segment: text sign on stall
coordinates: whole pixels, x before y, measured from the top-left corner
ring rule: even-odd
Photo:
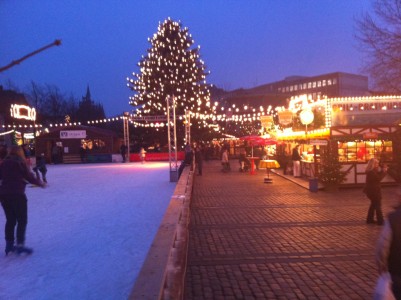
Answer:
[[[81,139],[86,138],[86,130],[61,130],[60,133],[60,138],[63,139]]]
[[[363,134],[363,139],[378,139],[378,133],[376,132],[368,132]]]
[[[266,116],[260,116],[261,126],[265,128],[270,128],[272,125],[274,121],[273,120],[273,116],[269,115],[264,115]]]
[[[314,140],[310,140],[309,143],[311,145],[316,145],[325,146],[329,143],[328,142],[327,140],[320,140],[316,139]]]
[[[292,123],[293,121],[293,112],[289,110],[284,110],[286,111],[282,111],[278,112],[279,123],[283,125],[288,125]]]

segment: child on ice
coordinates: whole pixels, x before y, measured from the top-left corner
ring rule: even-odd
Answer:
[[[42,175],[42,181],[46,183],[47,183],[46,174],[47,173],[46,162],[45,158],[44,153],[40,153],[42,154],[37,158],[36,165],[33,169],[34,173],[35,171],[36,177],[39,181],[40,179],[39,171]]]

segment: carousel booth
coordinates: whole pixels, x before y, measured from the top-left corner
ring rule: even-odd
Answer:
[[[42,134],[36,138],[36,153],[44,153],[47,161],[54,164],[61,163],[86,163],[109,162],[113,162],[113,156],[120,156],[119,149],[122,141],[115,132],[108,130],[95,127],[85,126],[64,126],[50,129],[47,133]]]
[[[381,96],[377,97],[354,97],[326,99],[305,103],[305,99],[296,99],[298,104],[290,103],[294,116],[297,109],[302,111],[306,107],[314,113],[315,120],[307,124],[304,131],[297,131],[290,129],[285,130],[278,135],[278,139],[286,143],[286,152],[290,154],[295,144],[300,144],[302,178],[313,178],[317,177],[321,164],[320,153],[325,150],[328,144],[335,147],[338,155],[338,159],[342,166],[342,170],[348,172],[344,185],[361,185],[365,183],[365,169],[368,161],[372,158],[376,158],[383,164],[392,165],[394,157],[393,150],[401,146],[396,144],[395,133],[398,128],[401,114],[401,96]],[[387,175],[382,182],[390,184],[396,182],[391,176]],[[313,124],[316,120],[317,124]]]

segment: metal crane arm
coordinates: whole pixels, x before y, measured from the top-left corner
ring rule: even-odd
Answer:
[[[15,60],[14,60],[9,64],[3,67],[0,67],[0,72],[2,72],[10,68],[15,65],[19,64],[23,61],[30,57],[39,53],[51,47],[61,45],[61,40],[56,39],[55,41],[41,48],[26,55],[19,59]]]

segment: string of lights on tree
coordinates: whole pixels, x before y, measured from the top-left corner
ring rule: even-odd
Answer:
[[[159,23],[158,30],[151,38],[147,39],[152,46],[148,49],[146,57],[144,55],[138,64],[140,69],[139,73],[133,73],[134,78],[127,78],[128,81],[127,86],[136,93],[130,98],[130,105],[141,107],[135,111],[137,116],[164,114],[166,113],[166,107],[165,103],[168,96],[173,96],[175,100],[177,114],[184,114],[186,110],[205,116],[211,115],[210,100],[210,91],[205,79],[208,73],[204,64],[199,55],[200,46],[193,48],[194,40],[186,27],[182,28],[181,23],[172,20],[169,18],[162,23]]]

